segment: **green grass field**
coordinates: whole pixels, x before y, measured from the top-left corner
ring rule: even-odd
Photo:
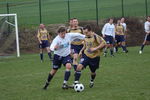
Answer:
[[[44,84],[51,66],[51,62],[48,59],[48,57],[45,53],[45,60],[42,64],[39,60],[38,54],[22,54],[20,58],[0,58],[0,100],[150,100],[150,58],[150,47],[146,46],[143,54],[139,55],[138,53],[139,47],[129,47],[129,54],[122,53],[121,51],[112,58],[108,56],[107,58],[101,57],[101,68],[97,72],[97,76],[95,81],[95,85],[92,89],[88,87],[90,75],[89,77],[89,68],[85,69],[82,73],[81,80],[80,80],[84,85],[86,89],[82,92],[78,93],[71,89],[67,90],[62,90],[61,88],[63,80],[64,72],[64,66],[60,69],[52,81],[51,85],[49,86],[48,90],[41,90]],[[68,83],[72,84],[73,80],[73,69],[72,71],[72,76]]]
[[[0,13],[7,13],[6,2],[6,1],[10,2],[9,12],[12,13],[17,13],[18,15],[18,20],[19,24],[23,25],[30,24],[39,24],[39,5],[38,0],[25,0],[27,1],[21,0],[1,0],[0,3]],[[67,0],[40,0],[42,1],[41,5],[42,13],[42,22],[47,24],[62,23],[67,22],[68,18],[68,11],[67,4]],[[71,17],[75,17],[79,19],[80,20],[96,20],[96,13],[95,0],[70,0],[70,12]],[[118,17],[122,16],[121,1],[122,0],[98,0],[99,14],[99,19],[102,19],[112,17]],[[145,0],[124,0],[124,12],[125,16],[145,16]],[[150,6],[148,6],[148,12],[150,12]],[[150,1],[150,0],[147,0],[149,5]]]

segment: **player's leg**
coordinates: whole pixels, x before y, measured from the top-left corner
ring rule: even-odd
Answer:
[[[75,71],[76,71],[78,63],[78,54],[76,53],[74,54],[73,55],[73,66]]]
[[[92,88],[94,86],[94,82],[96,75],[96,71],[99,67],[100,59],[100,57],[96,57],[96,58],[91,59],[89,67],[91,72],[91,75],[89,87]]]
[[[51,52],[49,47],[50,45],[49,46],[49,41],[47,40],[44,41],[44,47],[46,48],[50,61],[52,59]]]
[[[63,61],[62,61],[64,65],[66,68],[64,76],[64,80],[62,88],[64,89],[68,89],[68,87],[67,83],[70,77],[71,73],[71,66],[72,68],[71,63],[71,59],[70,55],[68,56],[63,58]]]
[[[127,53],[128,52],[125,41],[125,36],[123,35],[120,36],[121,46],[123,50],[123,52]]]
[[[45,85],[43,89],[47,89],[47,88],[50,83],[50,82],[57,71],[61,66],[62,62],[61,63],[62,59],[59,57],[61,56],[55,55],[54,54],[53,67],[49,74]]]
[[[108,36],[104,36],[106,37],[104,38],[107,44],[106,45],[104,49],[104,57],[108,56],[107,55],[107,49],[108,49],[110,44]]]
[[[124,41],[122,42],[121,43],[121,47],[122,45],[123,52],[127,53],[128,52],[125,41]]]
[[[39,44],[40,52],[40,59],[42,63],[43,61],[43,51],[42,44]]]
[[[44,87],[42,88],[46,90],[50,83],[50,82],[56,73],[58,69],[52,69],[49,74],[46,82]]]
[[[109,38],[109,43],[110,43],[109,47],[110,49],[110,53],[112,57],[114,56],[113,52],[114,44],[113,46],[114,42],[113,37],[111,35]]]
[[[69,79],[71,74],[70,69],[71,71],[71,63],[67,63],[66,66],[66,68],[64,76],[64,81],[62,87],[64,89],[68,89],[68,87],[67,83]]]
[[[147,41],[150,41],[150,35],[146,34],[145,37],[145,38],[142,44],[140,49],[139,54],[142,54],[144,48],[147,43]]]
[[[84,54],[83,54],[81,59],[80,60],[80,64],[78,64],[77,69],[75,73],[75,75],[74,84],[80,83],[79,82],[79,80],[81,76],[81,70],[86,67],[89,63],[88,57]]]

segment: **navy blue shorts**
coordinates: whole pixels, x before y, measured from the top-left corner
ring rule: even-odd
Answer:
[[[145,40],[148,41],[150,41],[150,33],[148,36],[146,33],[145,38]]]
[[[51,46],[50,45],[48,40],[42,40],[42,44],[39,44],[39,48],[43,49],[44,48]]]
[[[82,64],[85,69],[87,65],[88,67],[89,65],[89,67],[92,73],[93,71],[93,74],[96,70],[97,69],[99,68],[100,58],[101,57],[90,58],[88,57],[84,54],[83,54],[81,59],[80,60],[80,64]]]
[[[114,41],[113,36],[111,36],[105,35],[105,38],[104,38],[107,44],[114,44]]]
[[[117,43],[122,42],[126,41],[125,40],[125,39],[124,35],[116,35],[115,38],[117,42]]]
[[[83,47],[83,45],[75,45],[71,44],[71,49],[74,55],[75,54],[79,54],[80,51]]]
[[[54,54],[53,63],[53,69],[59,69],[63,63],[64,67],[67,63],[71,63],[71,56],[69,55],[65,57],[64,57]]]

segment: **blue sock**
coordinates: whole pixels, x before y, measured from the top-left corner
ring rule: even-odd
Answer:
[[[96,76],[96,74],[92,75],[91,76],[91,81],[95,81],[94,80]]]
[[[75,81],[79,81],[81,75],[81,71],[77,71],[75,74]]]
[[[67,81],[68,81],[71,73],[70,71],[65,71],[65,73],[64,80]]]
[[[143,50],[145,45],[142,44],[141,49],[142,52]]]
[[[116,48],[116,52],[118,52],[118,46],[114,47]]]
[[[113,49],[111,47],[110,52],[112,56],[113,54]]]
[[[43,62],[43,53],[40,53],[40,58]]]
[[[126,46],[122,46],[123,51],[127,51],[126,48]]]
[[[77,65],[73,65],[75,72],[77,68]]]
[[[51,60],[52,58],[51,53],[49,51],[48,55]]]
[[[53,77],[53,75],[49,74],[47,80],[48,84],[50,82]]]

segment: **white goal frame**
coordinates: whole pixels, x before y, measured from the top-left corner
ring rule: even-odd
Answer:
[[[19,42],[18,29],[18,23],[17,18],[17,14],[0,14],[0,17],[4,16],[2,17],[14,16],[15,20],[15,24],[9,23],[7,20],[7,23],[15,27],[16,39],[16,45],[17,49],[16,47],[17,51],[17,57],[20,57],[20,53]]]

